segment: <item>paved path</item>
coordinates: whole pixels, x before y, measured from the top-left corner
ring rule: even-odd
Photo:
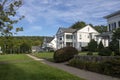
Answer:
[[[44,59],[40,59],[36,57],[29,54],[26,55],[34,59],[35,60],[40,61],[45,64],[49,65],[53,67],[55,67],[70,73],[77,76],[81,78],[83,78],[87,80],[120,80],[120,78],[116,78],[109,76],[104,75],[92,72],[83,70],[68,66],[63,63],[56,63],[50,62]]]

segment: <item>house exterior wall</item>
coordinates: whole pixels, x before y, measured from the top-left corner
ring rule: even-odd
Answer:
[[[91,39],[95,39],[96,41],[96,35],[100,34],[94,29],[90,26],[89,25],[87,26],[82,29],[81,29],[74,33],[75,34],[73,35],[77,37],[74,37],[73,44],[74,42],[74,47],[78,49],[79,50],[81,50],[81,47],[85,47],[88,46],[88,42],[89,43]]]
[[[109,45],[109,39],[107,38],[99,37],[97,39],[97,43],[99,44],[101,40],[102,42],[104,47],[108,47]]]
[[[56,45],[57,40],[56,36],[49,44],[48,42],[48,46],[54,49],[55,51],[57,48],[57,43]]]
[[[73,42],[72,40],[74,39],[71,39],[67,38],[67,34],[68,35],[74,36],[73,35],[72,33],[59,33],[61,34],[57,34],[57,49],[59,49],[67,46],[68,43],[72,43],[72,45],[73,45],[72,41]]]
[[[109,36],[107,38],[103,37],[102,36],[97,38],[98,44],[101,40],[103,43],[104,47],[108,47],[109,45],[109,43],[112,39],[112,34],[114,33],[111,33],[115,30],[115,29],[120,28],[120,10],[118,14],[118,12],[116,12],[107,16],[104,17],[107,19],[107,25],[108,23],[107,30],[108,32],[112,32],[106,35]],[[107,33],[107,32],[106,31],[106,33]]]
[[[109,18],[107,18],[108,28],[107,26],[108,31],[111,31],[115,29],[120,27],[120,14],[118,14]]]

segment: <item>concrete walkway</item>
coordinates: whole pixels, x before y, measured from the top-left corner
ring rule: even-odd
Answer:
[[[35,60],[40,61],[45,64],[49,65],[53,67],[58,68],[72,74],[77,76],[81,78],[83,78],[87,80],[120,80],[120,78],[117,78],[113,77],[100,74],[88,71],[83,70],[68,66],[63,63],[56,63],[50,62],[44,59],[40,59],[36,57],[29,54],[26,55],[34,59]]]

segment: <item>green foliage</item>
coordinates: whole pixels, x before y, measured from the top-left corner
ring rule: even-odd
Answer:
[[[13,29],[14,29],[13,25],[17,23],[19,23],[17,22],[23,18],[25,17],[23,16],[22,16],[17,19],[13,19],[15,16],[16,18],[17,12],[16,11],[22,4],[22,0],[9,0],[11,1],[7,0],[3,0],[2,2],[1,0],[0,7],[0,34],[3,36],[11,36],[13,33]],[[24,29],[22,28],[18,28],[17,26],[16,31],[16,32],[21,31]]]
[[[112,41],[110,42],[109,46],[112,51],[114,51],[115,55],[120,55],[119,48],[119,43],[118,39],[120,39],[120,28],[117,28],[113,33]]]
[[[102,51],[100,50],[104,49],[104,47],[102,41],[100,41],[100,43],[98,45],[98,51]]]
[[[88,52],[87,55],[93,55],[93,52]]]
[[[0,45],[2,48],[3,53],[8,53],[6,54],[10,53],[8,54],[15,53],[21,53],[22,51],[21,52],[20,47],[24,42],[29,45],[30,49],[32,45],[33,46],[41,46],[42,44],[43,38],[39,36],[27,36],[26,37],[24,36],[19,37],[21,36],[15,36],[17,37],[10,36],[12,37],[0,37]]]
[[[75,58],[69,61],[69,63],[70,66],[73,66],[78,68],[87,70],[100,73],[113,76],[118,77],[120,77],[120,58],[117,58],[102,62],[94,62],[82,61],[78,59],[75,59]]]
[[[96,26],[93,27],[100,33],[105,32],[107,32],[107,26],[102,25],[98,26],[100,25]]]
[[[29,43],[23,42],[20,46],[20,52],[23,53],[31,53],[31,45]]]
[[[112,51],[108,48],[104,48],[100,50],[98,54],[98,55],[103,56],[111,56],[112,55]]]
[[[86,23],[82,21],[80,23],[79,21],[77,22],[71,26],[71,28],[76,29],[80,29],[86,26]]]
[[[102,72],[105,74],[113,76],[120,77],[120,58],[116,58],[118,59],[111,59],[113,60],[103,62],[101,67],[102,67],[104,71]]]
[[[4,55],[0,56],[0,80],[85,80],[80,78],[79,78],[73,75],[59,69],[52,67],[49,66],[40,62],[36,61],[35,61],[32,59],[23,54],[16,54],[12,55]],[[4,62],[4,64],[1,63]]]
[[[75,56],[73,55],[77,55],[78,53],[77,49],[72,47],[63,47],[65,48],[58,49],[58,50],[54,52],[54,57],[53,57],[55,62],[64,62],[69,60]]]
[[[97,51],[97,43],[94,39],[90,39],[92,40],[88,43],[88,49],[90,52],[94,52]]]

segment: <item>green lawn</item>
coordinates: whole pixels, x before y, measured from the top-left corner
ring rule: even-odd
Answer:
[[[27,55],[21,54],[23,55],[0,55],[0,80],[84,80],[82,79],[81,79],[75,76],[63,71],[56,68],[51,67],[45,64],[41,63],[37,61],[35,61],[26,56]],[[20,62],[12,63],[12,62],[14,61],[18,61]],[[3,63],[6,62],[8,63]]]
[[[87,55],[88,52],[79,52],[79,55]],[[93,55],[98,55],[98,52],[93,52]]]
[[[53,58],[54,52],[45,52],[41,53],[37,53],[31,54],[37,57],[46,59],[50,61],[54,61]]]

